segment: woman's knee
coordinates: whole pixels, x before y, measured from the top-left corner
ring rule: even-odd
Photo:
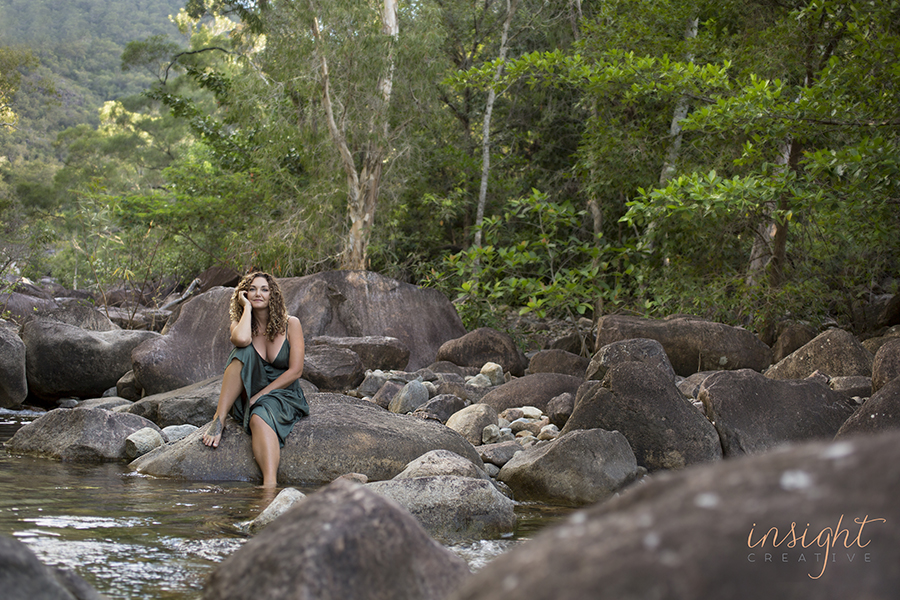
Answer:
[[[263,434],[267,434],[268,432],[275,433],[273,428],[262,418],[255,414],[250,416],[249,424],[252,435]]]

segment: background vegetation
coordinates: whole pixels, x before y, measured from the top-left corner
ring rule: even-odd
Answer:
[[[898,292],[900,206],[900,2],[866,0],[485,0],[477,4],[449,0],[296,2],[89,0],[70,2],[0,0],[0,97],[9,108],[0,131],[0,209],[3,221],[0,264],[6,272],[37,278],[50,275],[66,286],[104,286],[163,276],[186,280],[210,265],[266,268],[283,277],[342,267],[366,267],[410,282],[437,287],[456,300],[468,327],[485,324],[509,308],[558,318],[624,310],[659,316],[684,312],[746,326],[770,338],[776,322],[787,317],[861,328],[860,308],[878,296]],[[363,249],[351,261],[350,245]]]

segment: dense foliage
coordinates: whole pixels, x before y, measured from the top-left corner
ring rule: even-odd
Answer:
[[[49,2],[0,1],[0,45],[26,44],[40,64],[17,53],[22,81],[53,73],[54,94],[34,86],[14,94],[20,130],[4,133],[0,198],[5,218],[4,259],[27,276],[53,275],[67,284],[104,284],[169,275],[186,278],[208,265],[255,266],[292,276],[348,264],[348,239],[360,245],[357,259],[385,274],[440,288],[457,301],[468,326],[484,323],[507,308],[564,318],[622,309],[655,315],[688,312],[746,326],[766,335],[785,316],[853,326],[860,305],[880,294],[897,292],[900,251],[900,152],[900,2],[863,0],[672,0],[417,2],[246,3],[239,0],[192,0],[169,22],[159,11],[175,13],[181,4],[89,1],[66,6],[78,16],[42,26]],[[40,106],[68,107],[71,90],[89,80],[93,86],[81,104],[92,112],[44,110]],[[14,141],[26,132],[45,132],[33,145]],[[479,197],[484,197],[484,221],[477,219]]]

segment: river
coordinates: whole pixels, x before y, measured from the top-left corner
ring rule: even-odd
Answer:
[[[247,539],[238,525],[258,515],[267,502],[257,485],[239,482],[193,482],[145,476],[131,472],[125,463],[66,463],[54,460],[10,455],[0,447],[0,534],[13,536],[28,545],[45,564],[72,569],[111,599],[185,600],[199,598],[207,575]],[[478,541],[449,548],[466,559],[474,571],[569,511],[548,506],[520,505],[517,509],[519,525],[515,534],[507,539]],[[0,410],[0,443],[9,439],[23,422],[35,416]]]

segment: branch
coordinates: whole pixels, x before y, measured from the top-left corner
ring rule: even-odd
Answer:
[[[181,52],[175,55],[165,69],[165,75],[163,79],[164,84],[167,82],[169,71],[182,56],[198,54],[209,51],[216,50],[221,51],[227,54],[237,54],[221,47],[208,47],[197,50]]]

